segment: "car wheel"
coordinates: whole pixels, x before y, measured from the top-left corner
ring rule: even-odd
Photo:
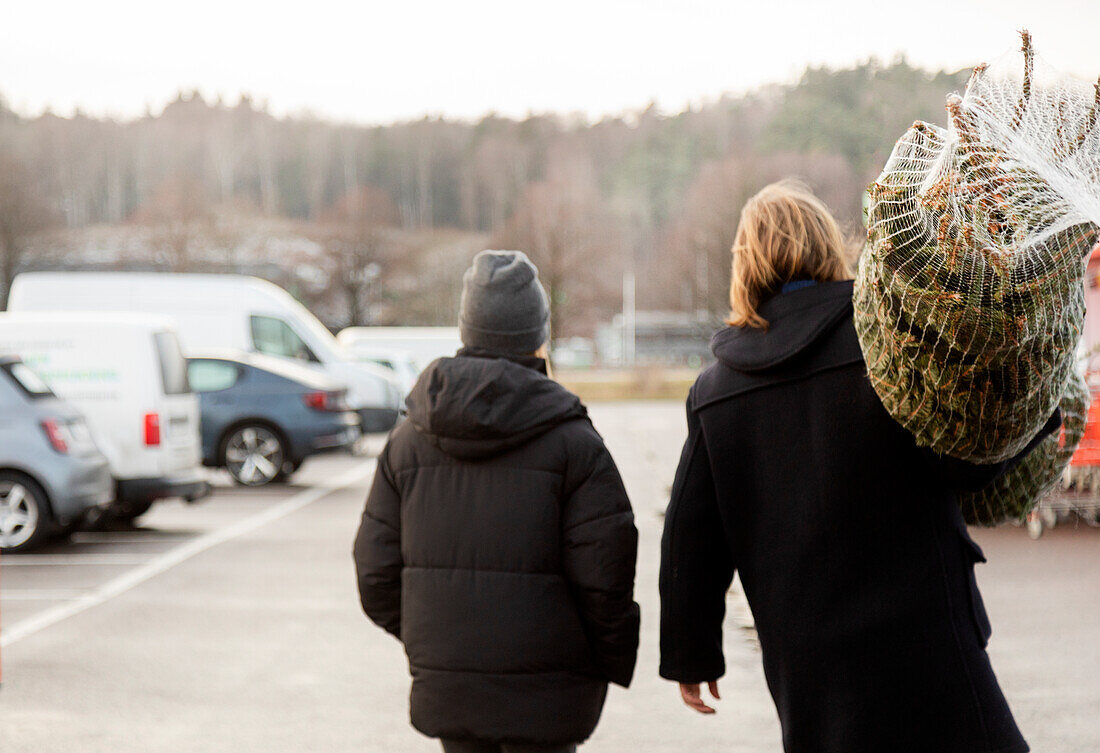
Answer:
[[[39,486],[28,478],[20,474],[5,472],[0,474],[0,549],[7,551],[18,551],[30,549],[39,544],[48,536],[50,525],[50,512],[45,493]]]
[[[228,436],[225,442],[224,458],[225,466],[236,484],[247,486],[260,486],[270,483],[276,479],[282,470],[285,457],[285,451],[281,440],[275,432],[266,426],[254,424],[237,427]]]

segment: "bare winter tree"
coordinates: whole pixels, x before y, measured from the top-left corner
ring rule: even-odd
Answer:
[[[209,235],[214,222],[213,210],[202,184],[195,179],[185,176],[176,176],[164,180],[157,188],[149,200],[135,212],[133,219],[137,222],[150,226],[156,234],[159,253],[163,261],[172,271],[185,272],[192,269],[194,262],[194,246],[200,237]]]
[[[186,90],[160,112],[131,120],[50,114],[23,116],[0,103],[0,149],[23,164],[32,184],[66,229],[37,234],[16,253],[47,255],[62,265],[83,265],[107,245],[123,253],[118,263],[186,269],[219,267],[255,272],[257,260],[271,272],[295,263],[285,255],[263,258],[265,237],[300,232],[312,240],[347,238],[347,222],[326,223],[321,216],[365,183],[384,191],[400,210],[398,223],[385,233],[390,254],[370,311],[362,304],[368,282],[350,280],[359,293],[339,292],[340,308],[389,321],[444,321],[449,298],[426,294],[416,285],[451,264],[450,253],[468,263],[467,249],[496,233],[495,244],[524,247],[555,279],[558,333],[590,334],[587,325],[616,311],[621,302],[618,275],[627,260],[638,281],[638,308],[724,312],[730,244],[743,200],[766,182],[787,175],[802,175],[840,217],[858,228],[861,196],[900,133],[916,118],[938,122],[945,94],[965,83],[966,73],[931,75],[900,62],[887,66],[872,61],[849,70],[811,69],[797,85],[769,87],[745,96],[728,97],[672,115],[653,107],[595,121],[549,114],[514,119],[490,114],[474,122],[429,118],[377,127],[331,123],[308,116],[279,117],[245,94],[234,105]],[[311,286],[328,287],[310,268]],[[317,260],[312,255],[300,262],[304,270]]]
[[[370,291],[383,271],[388,250],[388,240],[398,219],[398,209],[388,194],[377,186],[362,185],[345,195],[321,215],[319,239],[323,246],[332,288],[344,299],[347,316],[347,326],[370,324]]]
[[[489,134],[480,140],[471,158],[472,166],[462,174],[466,182],[463,212],[468,228],[495,228],[503,226],[520,190],[529,180],[533,159],[530,146],[524,143],[513,132],[506,131],[496,134]]]
[[[528,184],[521,194],[509,220],[493,237],[493,247],[520,250],[528,254],[538,267],[550,297],[551,319],[556,337],[590,332],[593,324],[618,309],[621,303],[618,293],[622,270],[622,255],[617,222],[603,204],[589,163],[575,155],[557,155],[545,180]]]
[[[664,237],[663,250],[656,258],[653,271],[646,276],[648,297],[665,307],[710,313],[718,319],[728,310],[728,289],[732,247],[742,206],[756,192],[771,182],[785,178],[799,179],[807,183],[831,208],[844,210],[840,216],[847,216],[854,197],[860,196],[860,181],[851,168],[841,159],[831,155],[780,153],[769,155],[734,156],[704,165],[687,191],[681,208]],[[854,234],[857,228],[847,228]]]
[[[0,309],[5,309],[12,281],[21,268],[27,248],[26,242],[30,236],[49,227],[53,218],[49,206],[39,194],[26,167],[10,156],[0,153]]]

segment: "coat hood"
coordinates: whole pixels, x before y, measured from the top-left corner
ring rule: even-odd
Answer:
[[[422,373],[406,400],[409,420],[417,431],[447,454],[460,459],[469,460],[491,456],[516,447],[568,420],[585,417],[587,413],[579,398],[545,375],[545,362],[539,358],[507,357],[465,349],[455,356],[436,360]]]
[[[711,340],[711,349],[718,360],[740,372],[762,372],[784,364],[806,350],[848,316],[852,310],[853,281],[844,281],[820,283],[774,296],[761,305],[760,313],[769,323],[767,330],[748,327],[729,327],[716,333]]]

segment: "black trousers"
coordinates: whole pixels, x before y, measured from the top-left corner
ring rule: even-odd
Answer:
[[[549,745],[533,744],[521,744],[499,743],[477,740],[451,740],[443,739],[441,741],[444,753],[575,753],[577,747],[576,744],[553,744]]]

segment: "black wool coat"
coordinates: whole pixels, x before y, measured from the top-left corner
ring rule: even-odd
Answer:
[[[956,490],[981,488],[1013,463],[979,467],[940,458],[916,447],[912,437],[887,414],[870,385],[852,322],[852,282],[822,283],[775,296],[761,308],[769,329],[729,328],[718,333],[711,344],[719,361],[702,373],[689,395],[687,415],[689,429],[666,516],[661,565],[661,675],[682,682],[710,681],[723,675],[722,630],[726,594],[736,567],[756,623],[767,681],[778,711],[786,753],[1007,753],[1028,750],[995,677],[985,649],[991,630],[975,580],[974,565],[986,560],[967,532],[956,501]],[[1059,425],[1058,413],[1031,446]]]
[[[584,741],[593,731],[601,713],[608,682],[629,685],[638,647],[639,610],[632,597],[638,539],[631,508],[617,468],[577,397],[547,377],[541,359],[507,359],[468,350],[430,365],[406,400],[410,419],[395,429],[381,454],[354,548],[360,596],[366,615],[403,642],[412,674],[411,721],[418,730],[432,737],[549,744]]]

